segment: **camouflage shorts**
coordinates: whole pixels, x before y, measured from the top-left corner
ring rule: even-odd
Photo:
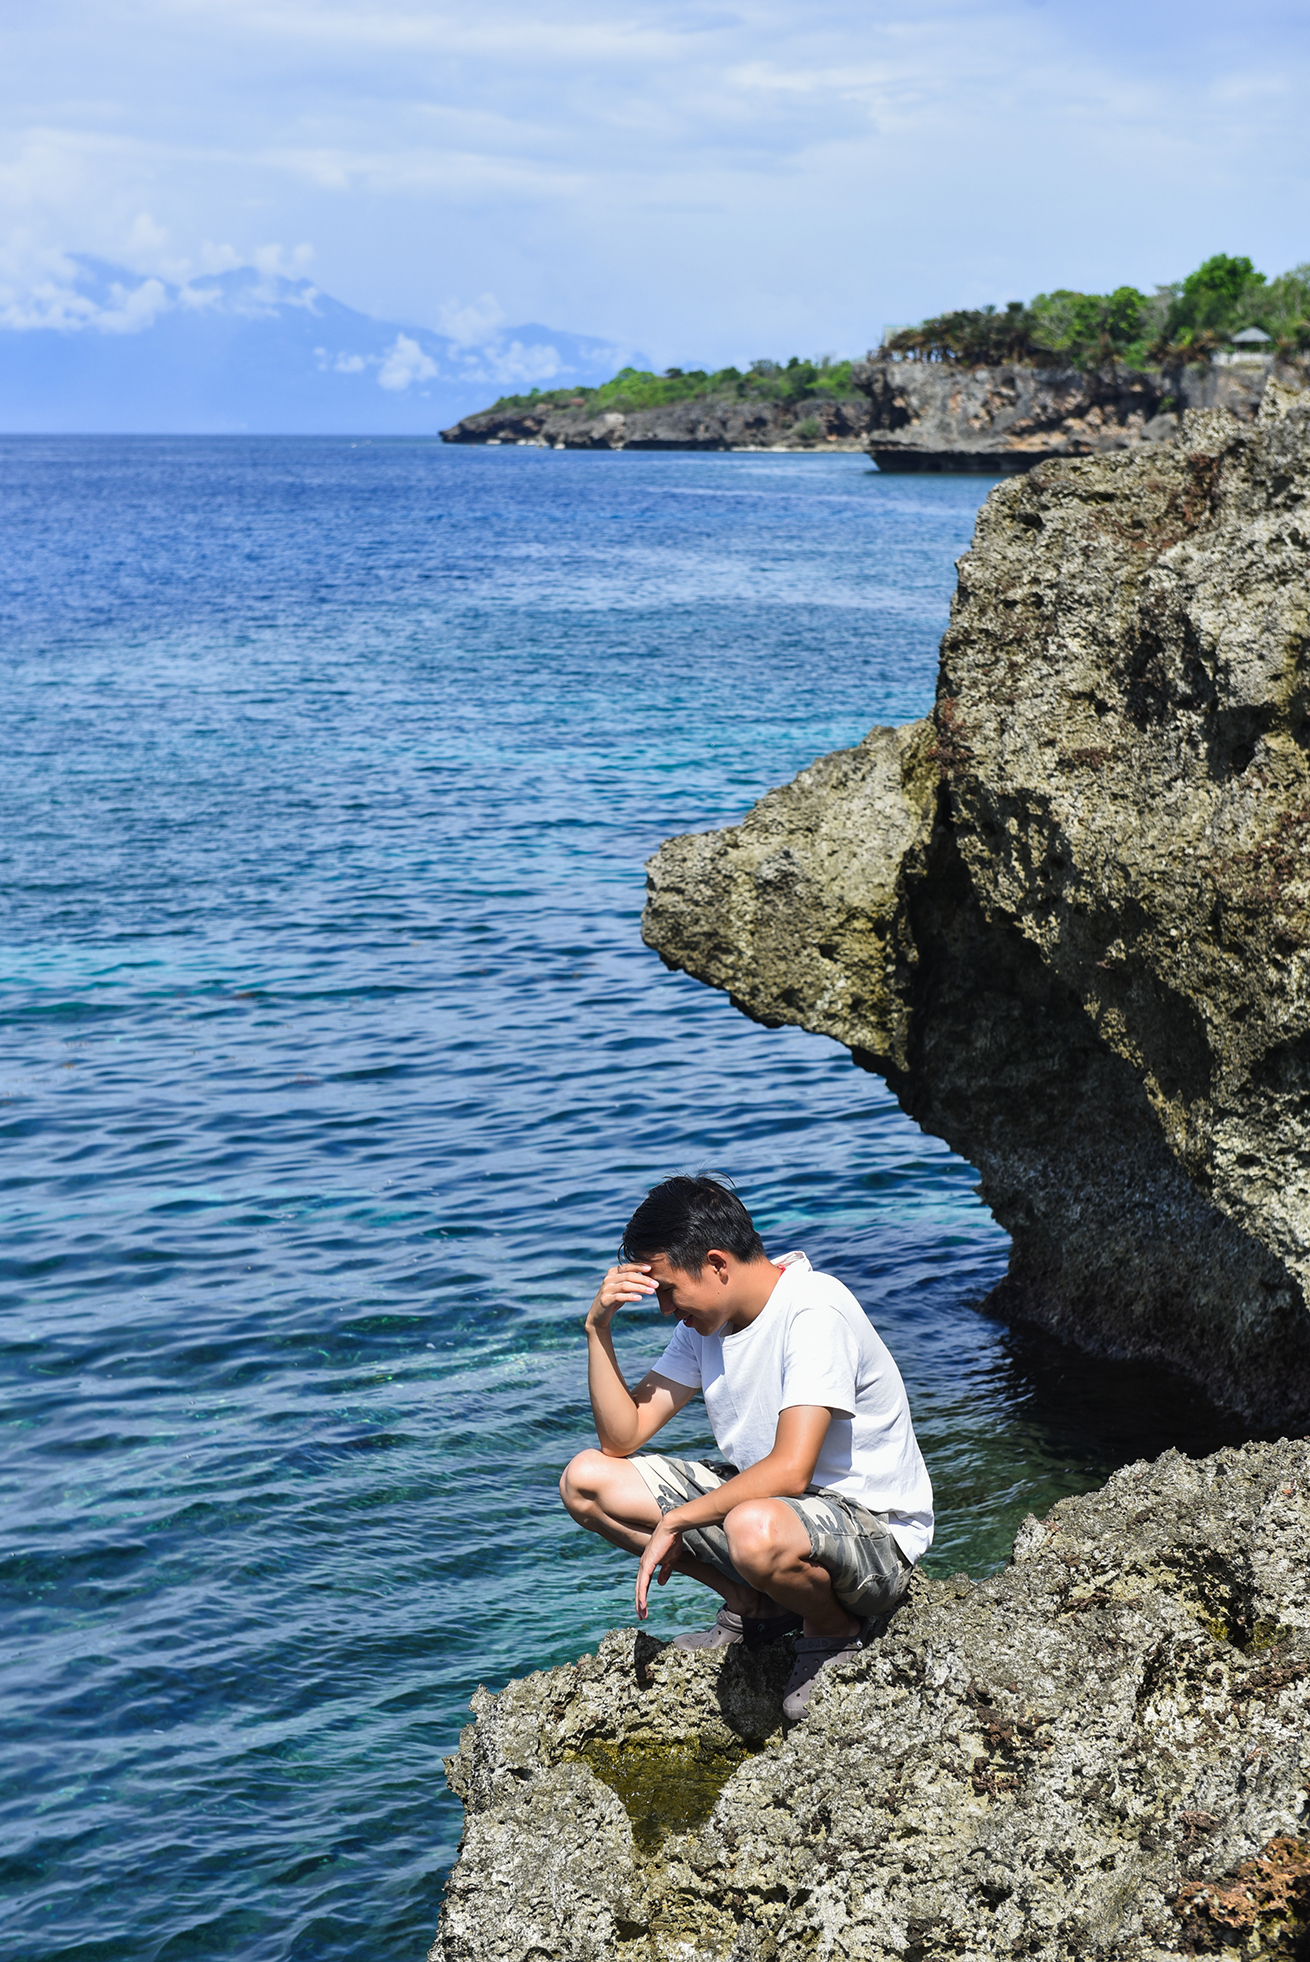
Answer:
[[[832,1489],[810,1488],[803,1497],[782,1499],[805,1525],[810,1541],[810,1558],[830,1575],[837,1601],[851,1613],[862,1618],[890,1612],[907,1588],[913,1567],[890,1534],[887,1515],[875,1513]],[[630,1459],[664,1514],[734,1477],[734,1468],[645,1453]],[[723,1525],[700,1527],[682,1534],[685,1551],[738,1583],[749,1586],[732,1563]]]

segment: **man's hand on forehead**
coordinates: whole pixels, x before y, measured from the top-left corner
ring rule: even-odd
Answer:
[[[592,1304],[587,1319],[590,1326],[599,1328],[607,1326],[613,1315],[619,1308],[638,1303],[657,1292],[657,1282],[651,1275],[648,1263],[619,1263],[607,1270]]]
[[[607,1272],[603,1286],[609,1286],[613,1292],[621,1292],[635,1300],[654,1292],[659,1284],[661,1277],[652,1272],[651,1263],[620,1263]]]

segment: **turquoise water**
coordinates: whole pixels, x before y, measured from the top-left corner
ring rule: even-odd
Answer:
[[[1222,1436],[1203,1409],[1162,1381],[1008,1333],[976,1310],[1007,1254],[966,1167],[901,1116],[881,1085],[827,1040],[757,1027],[641,947],[642,861],[666,834],[727,822],[818,755],[927,708],[954,572],[986,483],[880,478],[861,456],[590,456],[345,440],[0,441],[0,660],[6,708],[0,818],[3,1415],[0,1443],[0,1880],[9,1952],[27,1961],[422,1957],[461,1824],[440,1772],[475,1686],[572,1656],[631,1613],[622,1558],[568,1528],[553,1490],[563,1461],[589,1437],[579,1319],[636,1199],[668,1170],[713,1167],[733,1175],[777,1251],[799,1244],[856,1290],[900,1359],[940,1498],[937,1570],[995,1566],[1020,1516],[1169,1441],[1203,1449]],[[622,1353],[639,1370],[664,1340],[650,1309],[626,1317]],[[702,1615],[687,1583],[659,1597],[653,1628]],[[694,1406],[675,1435],[700,1438]]]

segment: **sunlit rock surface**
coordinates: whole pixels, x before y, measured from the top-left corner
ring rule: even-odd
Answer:
[[[831,1034],[886,1077],[908,1113],[980,1168],[982,1194],[1014,1244],[996,1305],[1106,1355],[1149,1357],[1185,1371],[1220,1404],[1262,1425],[1310,1419],[1310,534],[1310,407],[1272,382],[1255,426],[1216,410],[1189,413],[1177,443],[1074,461],[1048,461],[990,494],[960,568],[933,716],[909,730],[875,730],[858,749],[824,759],[761,802],[737,829],[670,840],[651,861],[644,935],[668,963],[726,990],[749,1015]]]
[[[892,1959],[1109,1956],[1139,1962],[1200,1952],[1245,1957],[1303,1954],[1310,1914],[1307,1778],[1310,1755],[1310,1446],[1252,1444],[1194,1464],[1175,1453],[1121,1470],[1100,1493],[1062,1501],[1045,1521],[1026,1521],[1010,1568],[980,1583],[914,1581],[909,1603],[865,1654],[825,1675],[804,1721],[785,1736],[779,1702],[790,1644],[753,1656],[672,1650],[630,1630],[607,1636],[596,1656],[480,1695],[449,1774],[468,1818],[431,1962],[888,1962]]]
[[[1176,440],[1181,413],[1189,409],[1223,407],[1246,421],[1256,416],[1270,364],[1233,368],[1198,364],[1169,371],[1138,371],[1115,366],[1088,371],[1009,364],[972,368],[963,364],[873,358],[853,368],[852,379],[870,401],[867,447],[883,471],[1021,472],[1048,456],[1074,457]]]
[[[656,407],[598,410],[582,396],[571,402],[519,402],[481,411],[440,432],[447,443],[532,446],[562,449],[868,449],[883,471],[1023,472],[1045,456],[1074,456],[1176,441],[1181,411],[1195,407],[1223,407],[1248,422],[1258,411],[1270,364],[1241,368],[1195,365],[1174,371],[1140,372],[1116,367],[1087,372],[1014,364],[975,368],[959,364],[870,358],[853,366],[851,394],[841,399],[821,395],[790,402],[762,398],[703,395]]]

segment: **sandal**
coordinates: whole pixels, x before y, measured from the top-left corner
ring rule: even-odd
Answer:
[[[803,1636],[797,1641],[794,1666],[785,1688],[782,1707],[784,1716],[791,1722],[797,1722],[805,1713],[819,1675],[830,1664],[852,1658],[867,1646],[868,1621],[861,1621],[855,1633],[845,1637],[828,1638]]]

